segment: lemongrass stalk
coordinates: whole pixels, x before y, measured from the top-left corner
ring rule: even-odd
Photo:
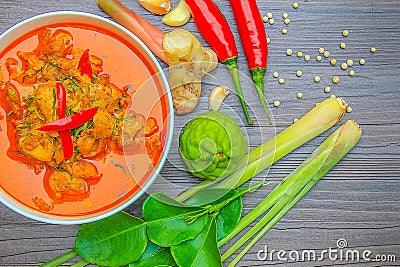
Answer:
[[[70,267],[83,267],[88,265],[91,264],[85,261],[80,261],[78,262],[77,262],[71,265]]]
[[[176,198],[179,201],[183,201],[189,198],[197,192],[204,188],[215,184],[221,181],[223,181],[215,187],[224,188],[234,188],[238,187],[295,149],[319,135],[330,128],[342,119],[346,112],[347,104],[342,98],[336,98],[330,97],[317,105],[307,113],[298,121],[247,154],[247,157],[235,172],[227,176],[223,176],[213,181],[209,180],[202,181],[200,184],[184,192]]]
[[[284,179],[285,183],[278,185],[276,190],[273,190],[255,209],[248,213],[228,237],[220,241],[221,245],[237,234],[269,209],[268,213],[255,225],[248,231],[226,252],[222,255],[222,259],[225,260],[234,253],[253,236],[257,234],[255,238],[237,255],[232,264],[237,263],[244,254],[269,230],[278,222],[280,218],[290,210],[320,179],[350,151],[358,141],[361,135],[361,130],[357,124],[353,121],[349,120],[327,138],[307,159]],[[271,200],[271,193],[281,196],[276,204],[270,209],[269,204]],[[288,183],[290,186],[283,186]]]
[[[300,119],[289,127],[249,153],[247,165],[235,172],[215,187],[222,188],[236,188],[249,180],[257,174],[265,169],[295,149],[329,129],[342,119],[346,112],[347,103],[341,98],[336,98],[330,97],[317,105]]]
[[[269,193],[265,199],[246,216],[241,219],[233,231],[231,232],[218,242],[219,247],[223,245],[235,236],[251,223],[257,218],[271,208],[271,209],[265,217],[271,219],[281,208],[277,209],[277,205],[282,208],[282,202],[284,206],[289,200],[289,193],[292,192],[296,185],[298,189],[298,187],[304,186],[308,182],[307,175],[301,167],[306,162],[302,162],[304,163],[298,167],[296,172],[294,171],[287,176]],[[230,247],[226,254],[230,251],[235,252],[242,244],[235,248],[235,246]],[[304,177],[302,184],[299,184],[298,177]],[[245,235],[254,235],[254,233],[247,232]],[[283,203],[284,200],[288,200],[287,201]],[[256,224],[262,223],[261,221]],[[277,211],[274,214],[273,211]]]
[[[240,221],[233,231],[224,238],[219,241],[220,246],[224,244],[233,237],[246,227],[257,218],[268,210],[279,201],[280,201],[285,194],[293,194],[293,192],[298,192],[301,188],[305,186],[313,176],[313,173],[310,173],[310,169],[309,167],[311,163],[315,164],[317,167],[319,163],[322,165],[326,158],[326,153],[329,153],[329,150],[322,150],[322,143],[321,146],[316,150],[303,162],[293,171],[288,175],[277,185],[275,187],[262,202]],[[319,168],[311,168],[311,172],[313,170],[317,171]]]
[[[262,227],[267,223],[273,219],[275,215],[287,205],[289,200],[287,198],[283,198],[273,205],[273,206],[267,214],[255,225],[254,226],[255,229],[259,229],[256,227]],[[252,230],[251,232],[247,232],[236,242],[225,251],[221,256],[221,260],[222,262],[229,258],[232,255],[239,249],[244,245],[245,241],[249,240],[255,234]],[[222,246],[223,242],[218,242],[218,246]],[[255,219],[257,218],[253,218],[253,220]]]
[[[277,211],[276,216],[273,216],[269,221],[266,217],[265,221],[268,221],[262,229],[246,246],[243,250],[241,250],[237,256],[232,260],[228,266],[228,267],[232,267],[236,265],[240,260],[251,248],[253,246],[285,215],[311,188],[319,181],[315,179],[312,179],[310,183],[309,183],[301,190],[299,194],[298,194],[278,212]],[[261,219],[263,220],[266,216],[265,216]],[[225,254],[224,258],[228,256],[226,255]]]
[[[284,185],[280,184],[264,200],[257,206],[255,210],[243,218],[231,233],[218,243],[221,246],[241,231],[257,218],[268,210],[266,214],[248,231],[221,256],[222,261],[225,260],[234,253],[262,228],[266,229],[271,222],[276,222],[270,226],[272,227],[280,218],[276,220],[279,214],[287,207],[303,188],[307,187],[308,184],[313,178],[312,174],[308,173],[308,167],[302,168],[301,165],[293,172],[297,175],[290,176],[291,179],[287,179]],[[317,165],[320,161],[317,160],[326,158],[322,155],[321,155],[312,162],[313,165]],[[271,209],[268,204],[274,203]],[[302,165],[307,162],[306,160]]]
[[[314,177],[315,173],[309,172],[315,170],[317,173],[318,168],[313,167],[324,163],[327,156],[327,151],[321,153],[317,153],[320,148],[320,146],[314,153],[292,172],[281,181],[268,195],[261,203],[239,222],[235,229],[224,238],[217,243],[221,246],[235,236],[256,219],[267,211],[269,212],[260,220],[234,244],[222,255],[222,260],[226,259],[242,246],[248,240],[256,233],[255,229],[260,229],[278,214],[283,207],[289,203],[310,181]]]
[[[55,267],[60,265],[78,256],[78,255],[75,250],[71,250],[47,262],[40,265],[39,267]]]

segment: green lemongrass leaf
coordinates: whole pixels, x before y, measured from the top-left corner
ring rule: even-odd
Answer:
[[[201,216],[205,211],[205,209],[200,207],[185,205],[162,193],[155,193],[151,195],[144,201],[142,209],[142,215],[147,224],[147,234],[149,239],[154,243],[162,247],[169,247],[194,238],[201,232],[206,222],[206,216]],[[186,220],[189,216],[193,216],[197,219],[191,221]]]
[[[91,264],[85,261],[80,261],[75,263],[71,265],[69,266],[71,267],[83,267],[88,265]]]
[[[216,226],[215,217],[208,214],[206,223],[203,229],[199,235],[195,238],[191,240],[186,241],[178,245],[171,247],[171,253],[179,267],[184,267],[215,267],[222,266],[221,258],[219,250],[217,246],[217,230]]]
[[[77,253],[84,261],[102,266],[117,266],[126,265],[139,259],[145,250],[148,240],[146,234],[146,227],[143,221],[124,212],[120,212],[106,218],[95,222],[82,225],[77,235],[74,246]]]
[[[220,210],[216,218],[217,230],[217,239],[219,240],[223,238],[229,234],[235,227],[238,223],[241,217],[243,205],[242,203],[242,199],[243,198],[239,197],[229,203]],[[235,190],[219,188],[207,188],[198,192],[185,202],[186,204],[193,205],[201,206],[210,205],[214,205],[221,202],[226,200],[233,196],[237,191]]]
[[[60,265],[78,256],[78,255],[75,250],[71,250],[52,259],[38,266],[41,267],[55,267]]]
[[[167,267],[173,267],[177,266],[172,256],[169,248],[164,247],[160,247],[151,242],[149,242],[146,248],[146,249],[140,258],[136,261],[130,264],[129,263],[129,267],[144,267],[155,266],[159,267],[163,266]]]

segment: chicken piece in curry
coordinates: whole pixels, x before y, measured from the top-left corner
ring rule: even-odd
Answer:
[[[72,35],[67,31],[44,28],[38,35],[38,45],[33,51],[27,52],[19,51],[16,58],[8,58],[0,72],[7,70],[9,79],[1,84],[1,104],[7,115],[8,135],[11,144],[8,153],[12,158],[21,162],[32,168],[38,173],[46,168],[45,180],[46,190],[54,202],[73,201],[84,199],[90,193],[90,185],[98,182],[101,176],[93,161],[102,160],[109,152],[122,153],[130,146],[147,153],[154,164],[158,161],[162,150],[161,141],[154,118],[147,118],[128,109],[131,97],[128,93],[110,82],[110,77],[103,70],[103,61],[87,49],[74,48]],[[73,146],[73,156],[67,159],[64,155],[65,150],[59,131],[40,131],[40,127],[59,120],[56,87],[59,82],[65,89],[66,101],[65,116],[67,117],[95,107],[98,109],[95,116],[78,127],[68,130]],[[22,88],[29,93],[21,93]],[[41,201],[35,199],[34,203]]]

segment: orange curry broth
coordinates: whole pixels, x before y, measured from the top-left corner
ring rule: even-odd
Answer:
[[[100,174],[100,178],[87,180],[85,184],[89,187],[86,193],[78,196],[63,196],[65,199],[57,199],[54,194],[46,185],[48,177],[53,169],[34,164],[17,153],[9,153],[18,150],[18,141],[15,137],[15,129],[11,126],[4,111],[5,105],[4,93],[0,92],[1,97],[0,101],[3,108],[0,113],[0,183],[1,189],[17,201],[30,208],[47,212],[49,214],[60,216],[81,216],[104,212],[110,208],[122,203],[135,194],[147,183],[153,172],[152,163],[146,153],[124,155],[117,153],[110,153],[100,160],[85,160],[94,164]],[[128,109],[148,117],[154,117],[159,127],[158,132],[150,138],[157,136],[161,141],[161,146],[165,148],[166,136],[168,131],[166,123],[168,114],[168,102],[164,87],[159,75],[155,75],[158,70],[153,68],[147,61],[146,56],[141,54],[135,47],[113,33],[104,29],[84,24],[57,24],[45,26],[53,32],[57,29],[67,30],[73,37],[73,48],[90,49],[90,53],[101,58],[103,62],[103,73],[110,75],[110,82],[121,88],[128,87],[132,100]],[[3,74],[3,81],[8,81],[8,73],[5,69],[5,60],[10,57],[17,58],[16,53],[20,51],[33,51],[38,45],[38,33],[44,28],[39,28],[20,37],[0,53],[0,64]],[[17,82],[11,81],[22,96],[24,89]],[[159,160],[161,153],[159,153],[154,163]],[[146,149],[150,149],[149,144],[146,143]]]

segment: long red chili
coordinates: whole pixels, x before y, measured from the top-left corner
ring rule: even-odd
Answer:
[[[61,83],[57,83],[56,86],[56,98],[58,107],[57,111],[58,119],[65,118],[66,104],[66,91],[64,87]],[[73,151],[74,149],[72,139],[70,135],[68,130],[64,130],[66,131],[61,131],[59,132],[61,139],[63,149],[64,157],[65,158],[70,159],[73,155]]]
[[[41,127],[37,129],[39,130],[44,131],[64,131],[74,129],[82,125],[94,117],[98,110],[97,106],[96,108],[92,108],[72,115],[68,117],[62,118]]]
[[[244,99],[239,79],[237,64],[238,51],[236,45],[233,34],[226,19],[212,0],[185,0],[186,3],[190,9],[196,25],[200,32],[216,53],[221,62],[227,66],[231,74],[235,87],[238,96],[246,119],[249,124],[253,124],[253,121],[250,119]]]
[[[264,26],[262,21],[260,12],[257,5],[256,0],[230,0],[231,7],[234,15],[243,47],[247,60],[249,69],[261,103],[269,123],[272,124],[264,94],[264,79],[266,70],[268,53],[268,48],[267,39]]]

